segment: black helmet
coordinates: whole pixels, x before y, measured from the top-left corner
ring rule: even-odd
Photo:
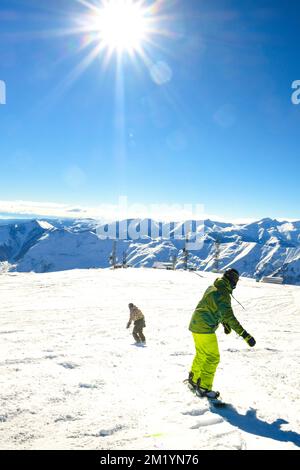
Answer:
[[[131,308],[135,305],[133,303],[129,303],[128,307]]]
[[[226,270],[223,276],[225,278],[229,281],[232,288],[233,289],[235,289],[238,281],[239,279],[239,272],[235,269],[231,268],[233,269],[230,269]]]

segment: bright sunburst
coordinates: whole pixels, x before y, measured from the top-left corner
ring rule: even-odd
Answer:
[[[90,10],[89,14],[82,17],[81,26],[84,31],[91,35],[91,42],[95,43],[96,48],[99,53],[109,59],[115,54],[119,56],[126,53],[132,56],[139,55],[146,59],[145,52],[145,48],[146,44],[152,43],[154,36],[160,34],[159,21],[158,16],[159,4],[157,1],[148,3],[144,0],[93,0],[76,0]]]
[[[125,51],[130,52],[140,50],[142,43],[146,38],[149,26],[147,23],[147,12],[145,8],[143,9],[140,3],[134,2],[130,0],[111,0],[104,3],[102,8],[100,9],[96,19],[96,24],[99,30],[100,39],[106,47],[121,52]]]
[[[166,3],[170,4],[173,0],[133,0],[75,0],[77,4],[83,7],[80,12],[76,12],[71,20],[74,24],[56,33],[60,35],[81,37],[79,48],[75,52],[82,53],[82,58],[59,86],[61,91],[70,86],[95,60],[100,59],[103,69],[107,67],[111,60],[116,56],[119,67],[122,62],[122,56],[128,55],[133,61],[139,57],[148,69],[152,78],[158,67],[154,58],[154,52],[157,48],[161,49],[159,37],[173,37],[169,29],[170,17],[164,10]]]

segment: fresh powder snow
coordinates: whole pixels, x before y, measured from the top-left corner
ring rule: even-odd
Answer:
[[[234,333],[226,337],[221,326],[217,332],[221,356],[221,362],[216,374],[214,387],[229,406],[221,409],[213,408],[207,400],[195,397],[183,382],[187,377],[194,355],[194,345],[188,326],[193,311],[204,290],[216,279],[216,274],[202,272],[200,277],[186,271],[168,271],[143,268],[118,270],[104,269],[75,270],[51,273],[3,273],[0,277],[1,316],[0,331],[0,372],[1,376],[0,449],[137,449],[180,450],[224,449],[299,449],[300,445],[300,315],[300,287],[262,284],[246,278],[241,279],[235,294],[246,310],[233,301],[234,312],[241,323],[257,340],[256,347],[251,348]],[[134,303],[145,313],[147,346],[136,347],[130,330],[126,329],[129,301]]]

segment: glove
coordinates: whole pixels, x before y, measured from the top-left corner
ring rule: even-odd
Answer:
[[[254,347],[256,343],[255,339],[247,332],[246,333],[245,329],[241,335],[243,338],[247,343],[250,347]]]
[[[224,333],[227,335],[231,333],[231,328],[228,324],[224,323],[222,323],[224,329]]]
[[[126,328],[128,329],[130,326],[130,322],[128,322]]]

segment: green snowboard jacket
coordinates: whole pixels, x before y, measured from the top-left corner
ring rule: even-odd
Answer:
[[[189,329],[191,332],[201,334],[211,334],[215,332],[221,322],[230,326],[237,334],[241,335],[244,329],[234,315],[231,305],[231,297],[232,289],[229,282],[226,278],[219,278],[213,283],[215,284],[207,289],[203,297],[198,304],[194,312],[190,322]]]

